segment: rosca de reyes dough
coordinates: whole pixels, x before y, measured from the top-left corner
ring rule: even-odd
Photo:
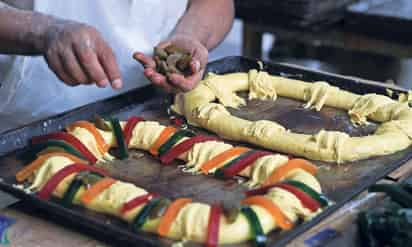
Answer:
[[[128,222],[136,233],[143,231],[155,233],[161,236],[177,240],[188,240],[206,244],[206,246],[215,246],[219,244],[238,243],[249,240],[255,241],[258,246],[264,246],[267,233],[276,229],[289,230],[300,220],[308,220],[321,212],[330,203],[322,193],[321,187],[315,176],[318,167],[308,161],[270,152],[239,146],[233,146],[213,136],[198,135],[187,129],[182,129],[172,126],[164,126],[154,121],[147,121],[139,117],[132,117],[125,121],[113,119],[96,123],[80,121],[71,124],[63,131],[32,138],[31,151],[36,153],[36,158],[15,175],[17,182],[26,184],[25,190],[35,194],[42,199],[47,200],[53,197],[65,206],[78,205],[94,211],[114,216]],[[110,177],[104,169],[104,163],[117,158],[126,159],[130,149],[144,150],[157,157],[162,165],[168,165],[175,160],[185,161],[185,167],[196,175],[200,174],[214,176],[218,179],[228,179],[239,175],[248,178],[247,185],[251,187],[241,202],[241,207],[227,209],[218,204],[211,205],[194,201],[189,198],[168,198],[153,191],[148,191],[131,183],[123,182]],[[108,152],[112,148],[117,148],[118,153],[115,158]]]
[[[271,75],[263,71],[251,70],[247,73],[234,73],[222,75],[210,74],[192,91],[177,95],[173,109],[177,113],[184,115],[191,125],[199,126],[209,130],[226,139],[251,143],[268,149],[311,159],[341,163],[348,161],[354,161],[371,157],[390,154],[408,148],[412,143],[412,111],[406,102],[397,101],[383,95],[373,94],[360,95],[346,91],[330,85],[326,82],[308,82]],[[315,134],[294,133],[276,122],[264,120],[250,121],[232,115],[225,107],[232,107],[236,108],[246,103],[244,99],[235,94],[240,91],[248,91],[250,99],[273,100],[280,96],[294,99],[306,102],[305,107],[314,109],[318,111],[325,105],[346,110],[354,125],[367,124],[369,120],[381,123],[373,134],[359,137],[353,137],[344,132],[323,130]]]

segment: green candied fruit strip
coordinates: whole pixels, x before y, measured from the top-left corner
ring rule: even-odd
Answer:
[[[175,133],[163,144],[159,147],[158,151],[158,155],[159,157],[166,153],[169,150],[184,137],[192,137],[196,135],[191,131],[187,130],[180,130]]]
[[[80,189],[83,185],[82,181],[77,179],[74,179],[71,183],[69,187],[65,193],[62,199],[62,202],[63,206],[67,207],[71,206],[74,198],[76,194]]]
[[[138,231],[145,223],[151,212],[153,208],[155,208],[157,204],[161,201],[161,198],[154,198],[148,202],[147,203],[135,218],[132,223],[132,229],[136,231]]]
[[[264,247],[266,246],[267,238],[264,232],[258,217],[254,211],[253,210],[253,209],[247,206],[242,206],[241,211],[246,218],[252,230],[253,237],[255,245],[258,247]]]
[[[330,205],[330,201],[322,194],[321,194],[314,190],[312,188],[301,182],[293,180],[287,180],[283,182],[285,183],[294,186],[301,190],[317,201],[318,201],[321,206],[324,207]]]
[[[67,207],[71,206],[75,197],[75,196],[82,186],[90,186],[94,184],[102,178],[104,177],[94,172],[88,171],[84,171],[79,173],[78,173],[71,183],[69,187],[65,193],[62,199],[62,202],[63,206]]]
[[[254,152],[256,151],[252,150],[251,150],[244,153],[243,153],[226,164],[222,167],[216,170],[214,174],[215,177],[220,179],[224,179],[225,178],[224,169],[225,169],[231,166],[236,163],[240,160],[248,156]]]
[[[63,141],[59,140],[47,140],[47,141],[32,145],[28,153],[29,155],[33,155],[42,151],[45,149],[50,148],[55,148],[60,149],[81,159],[86,160],[87,160],[79,151],[69,144]]]
[[[111,118],[113,119],[110,119],[110,123],[111,123],[116,140],[119,150],[119,157],[120,159],[124,159],[128,158],[128,150],[127,146],[125,142],[123,133],[119,120],[115,118]]]

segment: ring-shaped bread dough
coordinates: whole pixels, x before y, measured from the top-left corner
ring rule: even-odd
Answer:
[[[211,73],[193,90],[176,96],[173,110],[180,114],[184,115],[190,124],[202,127],[211,131],[226,139],[251,143],[269,149],[312,159],[339,163],[364,159],[371,157],[390,154],[408,148],[412,143],[412,112],[407,103],[393,100],[387,96],[374,94],[359,95],[331,86],[326,82],[317,82],[313,83],[271,75],[266,72],[251,70],[247,73],[234,73],[222,75],[218,75]],[[240,91],[249,91],[249,98],[269,99],[274,100],[279,96],[290,98],[306,102],[305,107],[311,107],[319,111],[325,105],[341,109],[347,110],[352,122],[356,125],[367,124],[367,119],[377,122],[382,123],[372,135],[357,137],[352,137],[343,132],[322,130],[318,133],[311,135],[291,132],[275,122],[262,120],[253,122],[231,115],[224,107],[238,107],[246,103],[235,94]]]
[[[136,197],[149,193],[145,190],[131,183],[117,181],[108,188],[102,192],[88,204],[83,204],[81,198],[86,189],[83,185],[72,200],[74,204],[81,205],[95,211],[115,216],[127,222],[131,222],[142,209],[144,205],[140,205],[124,214],[120,213],[121,207],[127,202]],[[178,240],[189,240],[204,243],[206,239],[210,209],[210,205],[193,201],[182,208],[173,222],[167,237]],[[290,221],[295,222],[299,219],[308,220],[320,213],[322,209],[313,212],[303,206],[301,202],[294,194],[282,189],[276,188],[270,190],[264,196],[276,204]],[[261,157],[239,174],[249,178],[249,185],[254,186],[260,185],[277,169],[288,162],[288,157],[280,154],[274,154]],[[187,168],[191,168],[194,173],[198,172],[201,164],[233,146],[227,143],[212,141],[195,144],[192,148],[178,157],[181,160],[185,161]],[[219,244],[238,243],[249,240],[252,236],[250,226],[243,214],[239,214],[234,222],[228,222],[223,214],[220,219],[219,236]],[[129,147],[132,149],[149,150],[156,141],[165,127],[154,121],[141,121],[133,129]],[[34,191],[40,190],[55,173],[73,163],[69,158],[57,155],[47,159],[38,170],[34,172],[29,190]],[[321,194],[321,188],[319,183],[313,175],[301,169],[294,169],[286,174],[285,178],[301,182]],[[265,234],[279,227],[268,211],[257,205],[250,206],[258,217]],[[93,150],[95,154],[100,155],[97,151],[97,143],[92,135],[87,130],[80,127],[76,127],[68,132],[78,138],[89,150]],[[53,197],[62,198],[76,174],[74,174],[62,180],[53,192]],[[267,128],[264,121],[258,123],[248,131],[271,134],[272,130],[280,131],[284,129],[279,126],[274,126],[279,128]],[[160,221],[160,217],[146,221],[141,230],[156,233]],[[112,131],[99,131],[106,143],[113,147],[117,146],[116,139]],[[99,163],[104,163],[107,155],[99,156]],[[121,122],[122,129],[126,122]]]

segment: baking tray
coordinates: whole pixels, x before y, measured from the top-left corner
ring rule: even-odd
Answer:
[[[38,208],[48,217],[62,224],[70,223],[97,238],[105,236],[125,245],[135,244],[139,246],[168,246],[173,242],[144,232],[132,233],[126,224],[114,218],[77,207],[71,208],[64,208],[55,201],[42,201],[13,187],[14,175],[28,162],[19,158],[31,137],[59,130],[67,124],[80,119],[90,119],[95,114],[115,116],[124,119],[131,115],[140,115],[148,119],[160,121],[166,125],[169,121],[166,112],[169,97],[156,93],[152,88],[146,87],[107,100],[94,103],[76,110],[5,133],[0,135],[0,178],[0,188],[20,198],[25,199],[25,204]],[[209,203],[219,201],[230,204],[237,204],[246,188],[237,184],[234,180],[223,181],[204,176],[194,176],[182,172],[178,166],[181,162],[176,162],[171,166],[162,166],[152,156],[140,151],[132,151],[130,160],[116,161],[107,166],[113,177],[134,183],[147,189],[172,198],[189,196],[196,200]],[[337,203],[310,221],[299,225],[292,230],[283,232],[275,231],[268,235],[269,246],[283,246],[297,236],[316,224],[364,190],[369,186],[403,164],[412,157],[412,148],[391,155],[339,165],[315,161],[321,168],[318,177],[326,194]],[[353,135],[366,135],[377,127],[373,124],[365,128],[355,128],[351,125],[346,113],[326,106],[321,112],[303,109],[302,102],[281,98],[275,102],[267,101],[252,101],[245,107],[238,110],[229,109],[236,115],[252,120],[259,119],[276,120],[292,130],[307,133],[314,133],[322,128],[344,131]],[[307,81],[327,81],[333,85],[361,94],[372,93],[386,94],[386,87],[371,84],[365,84],[355,80],[325,73],[310,71],[285,65],[270,63],[263,63],[265,70],[272,74],[301,79]],[[240,57],[229,57],[210,63],[206,70],[220,74],[244,71],[259,67],[257,60]],[[406,91],[393,90],[393,97],[397,97],[398,93]],[[249,242],[235,246],[250,246]],[[201,246],[190,242],[187,246]],[[208,132],[194,128],[195,132]]]
[[[268,25],[284,25],[292,27],[307,27],[316,24],[329,24],[341,20],[346,6],[349,4],[354,2],[354,0],[285,0],[281,1],[259,0],[254,1],[242,0],[235,0],[236,14],[237,17],[245,20]]]
[[[412,40],[412,35],[410,31],[412,27],[412,1],[408,0],[363,0],[358,3],[350,5],[345,12],[345,21],[344,26],[346,30],[372,36],[378,39],[392,41],[409,45]]]

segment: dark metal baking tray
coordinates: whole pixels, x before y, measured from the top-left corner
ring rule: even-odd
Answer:
[[[358,3],[353,4],[346,9],[345,14],[345,28],[346,30],[372,36],[378,39],[386,40],[401,43],[410,44],[412,41],[412,35],[410,31],[412,27],[412,1],[408,0],[363,0]]]
[[[132,233],[126,224],[112,217],[95,213],[79,207],[65,208],[55,201],[46,202],[13,187],[15,173],[29,162],[19,158],[31,137],[61,129],[67,124],[80,119],[90,119],[95,114],[115,116],[124,119],[131,115],[141,115],[147,119],[156,120],[165,124],[169,121],[166,112],[167,105],[165,96],[157,94],[152,88],[146,87],[107,100],[101,101],[55,117],[19,128],[0,135],[0,178],[0,188],[26,201],[22,202],[46,212],[46,216],[56,219],[63,224],[69,222],[81,230],[88,229],[87,233],[95,237],[105,236],[127,245],[148,246],[168,246],[173,242],[144,232]],[[231,180],[227,181],[218,180],[211,177],[190,175],[182,172],[178,166],[182,162],[177,162],[171,166],[162,166],[152,157],[141,151],[132,151],[131,158],[125,161],[117,161],[107,166],[113,177],[129,182],[172,198],[187,196],[203,202],[222,201],[226,203],[237,204],[246,188]],[[337,203],[312,220],[299,225],[292,230],[283,232],[275,231],[269,234],[269,246],[283,246],[294,238],[319,222],[372,184],[403,164],[412,157],[412,148],[394,154],[341,165],[315,161],[321,167],[318,177],[326,194]],[[302,109],[302,103],[280,97],[276,102],[268,101],[250,101],[248,105],[239,110],[229,109],[236,115],[249,119],[261,119],[274,120],[295,131],[313,133],[322,128],[344,131],[353,135],[366,135],[376,128],[375,124],[362,128],[353,128],[345,112],[327,106],[320,112]],[[302,79],[306,81],[327,81],[335,86],[361,94],[372,93],[386,94],[387,90],[384,86],[362,83],[356,80],[319,72],[315,72],[280,64],[264,63],[264,69],[272,74]],[[221,74],[248,70],[259,67],[256,60],[242,57],[230,57],[209,63],[207,71]],[[394,90],[393,97],[404,91]],[[200,246],[191,242],[188,246]],[[195,128],[198,133],[206,131]],[[250,246],[248,243],[235,246]]]

